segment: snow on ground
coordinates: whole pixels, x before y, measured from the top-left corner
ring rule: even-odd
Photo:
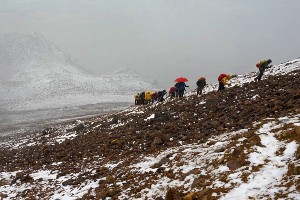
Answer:
[[[294,154],[299,145],[294,141],[279,140],[278,137],[284,133],[282,129],[287,123],[296,126],[300,125],[300,115],[295,116],[288,116],[277,119],[273,118],[269,118],[260,123],[254,123],[256,130],[254,134],[260,138],[260,145],[255,145],[249,148],[244,148],[244,142],[250,139],[244,136],[250,130],[244,129],[239,131],[227,133],[210,138],[206,143],[184,145],[174,148],[170,148],[156,155],[141,156],[139,160],[134,160],[131,165],[126,167],[129,172],[135,176],[136,185],[144,185],[151,180],[151,186],[142,189],[140,198],[131,195],[133,188],[123,189],[119,198],[122,199],[142,199],[160,197],[165,195],[169,187],[180,187],[187,192],[190,191],[197,191],[197,189],[192,189],[192,185],[198,182],[196,181],[204,176],[209,178],[200,181],[204,181],[210,188],[216,190],[221,189],[225,189],[228,193],[222,193],[215,192],[213,195],[223,200],[228,199],[245,199],[249,198],[260,199],[264,199],[266,195],[272,198],[278,193],[283,193],[288,191],[290,197],[295,199],[300,198],[300,194],[296,190],[296,184],[288,188],[283,184],[283,179],[287,172],[289,163],[297,163],[294,158]],[[7,199],[11,199],[15,198],[16,193],[24,192],[30,189],[34,189],[39,188],[39,191],[52,191],[46,199],[76,199],[81,197],[89,191],[94,191],[99,185],[99,181],[106,180],[107,177],[101,177],[95,180],[84,180],[79,186],[62,184],[70,179],[75,180],[79,178],[79,174],[67,174],[59,177],[59,171],[52,171],[40,169],[32,172],[28,175],[33,178],[33,183],[24,183],[17,180],[16,183],[11,184],[18,171],[0,173],[0,193],[7,195]],[[227,165],[223,161],[238,148],[244,149],[249,167],[243,166],[233,170]],[[67,135],[54,137],[53,142],[59,142],[66,138],[71,138],[76,135],[76,131],[70,131]],[[95,173],[95,169],[99,167],[99,163],[92,163],[89,167],[84,169],[82,173],[87,172],[91,174]],[[31,141],[19,141],[19,143],[13,143],[13,148],[21,147],[23,145],[33,145]],[[104,166],[111,170],[116,169],[122,162],[117,163],[108,163]],[[82,121],[78,121],[68,127],[68,130],[72,130],[82,123]],[[126,184],[126,181],[114,183],[121,187]],[[52,163],[52,166],[58,166],[63,163]],[[157,170],[162,170],[167,173],[159,173],[157,176]],[[137,112],[136,108],[130,108],[131,112]],[[175,176],[167,176],[168,172],[172,172]],[[104,158],[99,157],[99,162]],[[108,122],[112,118],[107,118]],[[67,134],[62,131],[62,135]],[[246,182],[244,177],[247,177]]]
[[[263,147],[259,146],[252,147],[254,151],[248,155],[248,159],[250,168],[247,171],[243,166],[235,171],[231,171],[227,166],[221,165],[214,169],[212,164],[224,156],[224,152],[218,152],[218,149],[226,148],[233,136],[247,132],[247,130],[243,130],[238,132],[226,133],[218,137],[218,141],[222,141],[209,146],[208,143],[215,140],[212,138],[207,144],[183,145],[182,147],[172,148],[162,152],[157,156],[143,158],[141,162],[131,165],[130,167],[135,176],[152,171],[153,172],[158,170],[155,165],[167,157],[167,155],[172,155],[167,162],[160,166],[175,173],[179,173],[186,174],[185,178],[180,177],[171,179],[167,177],[158,177],[156,181],[152,184],[150,188],[143,189],[141,199],[164,196],[168,188],[174,186],[178,187],[183,186],[188,192],[191,188],[190,187],[197,177],[201,175],[212,175],[215,182],[213,185],[214,188],[225,188],[232,189],[228,194],[221,196],[221,199],[233,199],[262,198],[266,195],[274,199],[275,194],[281,191],[285,191],[287,188],[278,186],[281,182],[283,177],[287,172],[288,163],[292,162],[296,159],[293,157],[296,150],[299,145],[294,141],[290,142],[280,141],[275,137],[277,133],[273,131],[287,124],[299,125],[299,116],[282,118],[277,121],[274,118],[273,121],[262,124],[255,134],[259,135]],[[220,175],[225,173],[229,176],[226,183],[219,180]],[[244,172],[249,173],[248,182],[243,182],[241,178]],[[252,172],[252,166],[263,165],[258,172]],[[290,194],[300,199],[300,194],[295,190],[291,190]],[[122,192],[121,199],[131,198],[127,194],[127,190]],[[280,148],[285,148],[283,154],[277,155]],[[139,185],[145,184],[145,180],[140,180]],[[196,174],[188,174],[194,170],[198,170]],[[242,143],[245,138],[241,138],[238,142]],[[241,145],[237,143],[236,146]]]
[[[249,155],[250,166],[264,165],[258,172],[253,172],[248,178],[248,182],[240,184],[239,186],[235,188],[223,197],[220,199],[246,199],[251,197],[260,198],[264,196],[268,196],[270,198],[275,199],[275,194],[281,191],[288,189],[283,187],[282,188],[278,187],[276,189],[276,185],[279,185],[283,177],[288,171],[288,164],[290,160],[293,160],[294,153],[295,153],[299,145],[294,141],[288,143],[283,141],[281,142],[274,137],[275,133],[272,133],[272,130],[276,129],[282,126],[282,124],[277,125],[273,122],[263,125],[257,132],[258,135],[260,133],[261,143],[265,147],[256,146],[254,147],[256,151],[250,154]],[[275,154],[280,150],[279,149],[284,147],[285,149],[282,155],[279,156]],[[236,181],[236,178],[231,181]]]
[[[265,79],[270,76],[282,75],[287,74],[300,68],[300,57],[299,59],[295,59],[291,61],[283,63],[278,65],[274,65],[269,69],[266,70],[262,79]],[[228,83],[229,83],[227,87],[241,86],[247,83],[253,82],[255,77],[258,75],[258,69],[257,72],[251,72],[247,74],[243,75],[237,75],[237,77],[231,79]],[[215,91],[218,89],[218,83],[213,83],[205,86],[203,90],[203,94],[206,94],[210,92]],[[196,91],[192,92],[187,93],[188,96],[196,93]]]
[[[156,155],[141,155],[140,159],[132,161],[131,165],[126,167],[135,177],[137,185],[144,185],[151,180],[151,187],[145,187],[141,192],[140,198],[133,197],[131,188],[122,190],[120,199],[142,199],[160,197],[164,196],[169,187],[181,187],[186,191],[191,191],[192,186],[199,179],[207,185],[203,186],[215,190],[222,189],[227,192],[217,192],[213,195],[221,199],[267,199],[266,196],[273,198],[279,193],[288,193],[289,198],[300,199],[300,194],[296,189],[296,184],[288,187],[284,184],[284,178],[288,171],[288,165],[292,163],[299,166],[299,161],[295,160],[294,154],[299,145],[296,141],[279,140],[279,138],[283,133],[282,128],[288,124],[295,126],[300,126],[300,115],[295,116],[287,116],[276,119],[274,118],[268,118],[261,122],[256,122],[252,124],[256,129],[254,133],[260,139],[260,143],[246,148],[244,142],[250,139],[243,135],[247,134],[249,130],[245,129],[236,132],[226,133],[210,138],[207,143],[183,145],[175,148],[170,148]],[[21,171],[7,172],[0,172],[0,193],[7,195],[6,199],[13,199],[17,193],[23,192],[31,188],[41,188],[41,191],[51,190],[47,199],[76,199],[81,197],[90,190],[92,191],[99,186],[99,182],[107,177],[101,177],[95,180],[86,180],[78,186],[63,185],[62,183],[70,179],[77,179],[80,174],[68,174],[58,177],[58,171],[38,170],[29,174],[33,179],[33,184],[20,182],[12,183],[12,178]],[[235,169],[231,169],[224,161],[240,147],[246,155],[246,161],[249,162],[248,166],[240,166]],[[76,130],[70,131],[82,123],[78,121],[69,127],[60,131],[56,138],[55,136],[52,142],[61,142],[68,138],[72,138],[76,136]],[[273,73],[287,73],[287,71],[299,68],[299,59],[278,66],[274,66],[274,71],[276,67],[282,69]],[[35,145],[33,141],[28,138],[25,140],[8,143],[4,144],[13,148],[19,148],[25,145]],[[240,76],[232,80],[232,85],[237,84],[241,84],[252,81],[256,74],[253,73],[244,77]],[[140,115],[145,114],[136,107],[131,107],[124,111],[130,120],[130,115]],[[99,167],[98,163],[92,163],[95,165],[85,169],[85,172],[94,174],[94,167]],[[118,163],[109,163],[105,166],[113,171],[120,164]],[[112,128],[125,125],[125,123],[118,122],[110,127]],[[211,85],[207,88],[206,92],[217,89]],[[166,173],[153,174],[159,170],[165,171]],[[116,185],[126,185],[126,182],[117,182]],[[143,119],[148,120],[154,117],[154,114]],[[173,177],[168,176],[168,172],[175,174]],[[62,163],[51,163],[54,167]],[[204,176],[208,178],[205,180],[200,178]],[[255,94],[252,98],[259,98]],[[99,162],[104,158],[99,157]],[[266,76],[274,72],[270,71]],[[171,101],[167,100],[161,104]],[[235,136],[239,136],[237,140]]]

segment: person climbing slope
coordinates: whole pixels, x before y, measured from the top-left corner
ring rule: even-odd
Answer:
[[[186,87],[190,87],[188,86],[184,83],[188,81],[188,79],[184,77],[178,77],[180,78],[176,78],[175,81],[176,82],[178,83],[175,84],[176,92],[176,97],[183,97],[184,93]]]
[[[164,95],[168,94],[167,93],[166,90],[161,90],[163,91],[159,91],[158,94],[158,102],[160,102],[164,101]]]
[[[179,82],[175,84],[176,89],[178,93],[178,97],[183,97],[184,93],[186,87],[190,87],[186,85],[185,82]]]
[[[139,105],[142,104],[144,105],[145,103],[145,92],[141,92],[139,95],[138,99]]]
[[[196,84],[197,86],[197,96],[202,94],[202,90],[203,90],[206,84],[206,80],[205,77],[201,77],[197,80]]]
[[[220,74],[218,78],[219,84],[219,85],[218,91],[224,90],[225,88],[225,86],[232,77],[230,74]]]
[[[136,93],[134,97],[135,101],[135,105],[136,105],[140,104],[138,103],[139,93]]]
[[[266,69],[271,68],[272,66],[271,64],[270,66],[268,65],[272,63],[272,60],[270,59],[266,60],[263,60],[256,64],[256,66],[259,70],[259,74],[258,75],[254,80],[256,81],[260,81]]]
[[[173,88],[172,86],[169,90],[169,95],[171,98],[175,97],[176,93],[176,89],[174,85]]]
[[[152,104],[153,103],[156,101],[157,101],[158,97],[158,93],[156,92],[152,92],[151,97]]]
[[[145,99],[144,97],[145,103],[146,104],[150,103],[151,99],[151,93],[148,89],[145,93]]]

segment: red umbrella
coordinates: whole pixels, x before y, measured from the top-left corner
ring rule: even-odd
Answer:
[[[189,79],[182,77],[178,77],[180,78],[175,79],[175,82],[187,82],[188,80]]]

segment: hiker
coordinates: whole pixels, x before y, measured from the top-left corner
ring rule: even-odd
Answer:
[[[135,101],[135,105],[138,105],[139,102],[138,101],[139,93],[136,93],[134,97]]]
[[[197,96],[202,94],[202,90],[203,90],[206,84],[206,78],[204,77],[200,77],[196,83],[197,87]]]
[[[145,98],[144,96],[145,104],[146,104],[150,103],[151,99],[151,93],[148,89],[145,93]]]
[[[162,90],[164,91],[159,91],[158,94],[158,102],[160,102],[164,101],[164,95],[167,94],[166,90]]]
[[[190,87],[186,85],[185,82],[177,82],[175,85],[177,91],[177,95],[176,96],[180,98],[181,97],[183,97],[184,93],[186,87]]]
[[[156,92],[152,92],[151,97],[152,104],[153,103],[156,101],[157,101],[158,97],[158,93]]]
[[[176,86],[175,88],[174,86],[170,88],[169,91],[169,95],[171,98],[175,97],[176,93]]]
[[[220,74],[218,78],[219,84],[218,92],[219,91],[224,90],[225,88],[226,83],[227,85],[228,80],[232,78],[233,77],[229,74]]]
[[[256,66],[259,70],[259,74],[258,75],[254,80],[256,81],[260,81],[266,69],[273,67],[271,66],[273,65],[268,66],[271,62],[272,64],[272,60],[270,59],[266,60],[263,60],[256,64]]]
[[[145,102],[145,92],[141,92],[138,98],[139,104],[143,104],[144,106]]]

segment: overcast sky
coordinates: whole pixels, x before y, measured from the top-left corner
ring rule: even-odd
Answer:
[[[300,57],[300,0],[294,0],[140,0],[0,0],[0,33],[20,31],[29,32],[38,32],[59,46],[85,69],[98,74],[107,73],[121,67],[132,68],[148,79],[156,79],[161,86],[167,88],[173,85],[175,77],[182,76],[189,78],[188,84],[195,88],[195,83],[198,77],[206,76],[209,82],[216,82],[217,76],[221,73],[239,74],[256,70],[255,64],[260,60],[271,58],[275,64]]]

